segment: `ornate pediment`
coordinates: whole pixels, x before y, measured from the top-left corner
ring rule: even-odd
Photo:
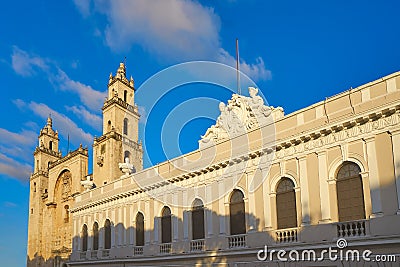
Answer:
[[[201,138],[199,142],[200,148],[209,146],[222,141],[233,138],[239,135],[244,134],[252,130],[263,126],[276,119],[283,117],[283,109],[280,107],[276,108],[264,105],[264,101],[261,96],[258,95],[258,89],[253,87],[249,87],[249,91],[250,97],[243,96],[234,93],[226,106],[222,101],[219,105],[219,107],[221,114],[217,119],[216,124],[211,126]]]

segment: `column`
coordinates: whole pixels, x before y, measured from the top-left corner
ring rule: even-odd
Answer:
[[[205,204],[205,211],[204,209],[205,215],[205,229],[206,237],[211,237],[213,234],[213,223],[212,204],[212,188],[210,184],[209,183],[206,187],[206,196],[204,206]],[[215,183],[210,183],[213,184]]]
[[[155,217],[154,220],[154,242],[155,244],[159,243],[159,238],[160,234],[159,227],[160,218],[159,217]]]
[[[300,191],[301,199],[300,197],[301,207],[301,212],[297,211],[297,214],[301,216],[301,225],[309,225],[310,223],[310,215],[309,194],[307,176],[307,164],[306,157],[302,157],[297,159],[297,161],[299,169]],[[299,207],[299,203],[295,206]],[[296,196],[296,201],[298,201],[297,197]]]
[[[327,223],[331,222],[330,196],[329,193],[328,175],[328,171],[326,157],[326,151],[322,151],[317,153],[318,161],[318,170],[319,182],[320,190],[321,210],[321,214],[322,218],[320,222],[321,223]]]
[[[189,235],[189,218],[188,213],[191,211],[185,211],[187,210],[183,211],[183,237],[186,242],[189,238],[188,233]]]
[[[219,221],[219,234],[221,235],[225,235],[226,233],[226,221],[229,221],[227,220],[226,219],[227,213],[225,212],[226,206],[225,208],[224,197],[222,197],[226,194],[225,189],[224,181],[223,180],[219,180],[221,181],[218,181],[218,187],[219,195],[220,197],[218,201],[219,207],[218,207]]]
[[[263,181],[262,185],[263,189],[263,199],[264,203],[263,207],[264,215],[264,229],[266,230],[270,230],[272,227],[272,208],[270,198],[270,192],[269,177],[266,177]],[[262,170],[262,175],[270,175],[264,170]],[[268,167],[267,170],[268,172]]]
[[[116,245],[115,240],[116,242],[115,237],[116,237],[115,228],[116,217],[115,213],[116,213],[114,209],[112,210],[111,211],[111,248],[114,248]]]
[[[245,213],[247,218],[246,223],[248,231],[256,231],[258,230],[256,224],[256,217],[255,219],[256,214],[255,191],[257,190],[253,189],[248,191],[248,206],[245,200]],[[254,171],[250,171],[250,172],[246,174],[247,178],[247,184],[249,185],[251,181],[255,181],[256,180],[254,176],[255,175],[260,175],[260,173]]]
[[[178,229],[178,217],[176,215],[172,215],[171,221],[172,223],[173,237],[173,241],[177,241],[178,239],[179,234]]]
[[[395,174],[395,179],[397,192],[398,208],[397,214],[400,215],[400,129],[395,129],[397,130],[390,131],[391,133],[392,144]]]
[[[151,242],[151,233],[150,235],[151,227],[151,216],[152,214],[150,210],[150,203],[147,199],[144,203],[144,231],[145,245],[150,244]],[[154,221],[155,223],[155,220]]]
[[[371,197],[372,211],[371,218],[383,216],[382,209],[381,192],[377,163],[375,143],[375,137],[370,137],[364,139],[366,143],[367,157],[368,164],[369,168],[369,175],[370,187]]]

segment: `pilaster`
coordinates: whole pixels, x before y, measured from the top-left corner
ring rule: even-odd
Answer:
[[[383,215],[382,210],[382,206],[380,186],[379,176],[377,163],[375,143],[375,137],[370,137],[364,139],[366,146],[367,159],[369,168],[369,173],[370,189],[371,197],[372,211],[371,218],[380,217]]]
[[[321,223],[329,223],[332,221],[331,216],[330,202],[333,196],[332,197],[329,193],[328,174],[327,162],[326,151],[321,151],[317,153],[318,161],[318,166],[319,184],[320,188],[321,210],[321,214],[322,218],[320,222]]]

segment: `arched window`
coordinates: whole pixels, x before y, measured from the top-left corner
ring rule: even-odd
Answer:
[[[51,141],[49,141],[49,149],[52,150],[53,148],[53,142]]]
[[[36,182],[34,182],[33,187],[33,192],[36,192]]]
[[[106,249],[110,249],[111,247],[111,223],[109,219],[108,218],[105,222],[104,229],[104,248]]]
[[[107,131],[110,131],[111,129],[111,121],[109,120],[107,124]]]
[[[98,250],[99,246],[99,227],[97,222],[96,221],[93,225],[93,250]]]
[[[144,246],[144,215],[141,213],[139,211],[136,217],[136,246]]]
[[[127,102],[127,90],[124,90],[124,101]]]
[[[199,199],[196,198],[193,203],[192,208],[192,238],[193,240],[200,239],[204,239],[205,235],[204,224],[204,207],[203,202]]]
[[[162,213],[161,224],[162,242],[163,243],[170,243],[172,239],[171,236],[172,229],[171,220],[171,211],[169,207],[165,206],[163,209]]]
[[[337,189],[338,209],[339,221],[349,221],[356,220],[365,219],[365,209],[364,200],[362,179],[360,174],[361,170],[359,166],[355,163],[346,161],[341,166],[337,173],[337,181],[336,185]]]
[[[297,227],[297,218],[296,201],[296,197],[294,187],[295,187],[293,182],[291,179],[284,177],[280,181],[277,187],[276,192],[276,201],[277,217],[278,229],[281,229]]]
[[[232,192],[229,205],[230,213],[230,231],[231,235],[244,234],[246,233],[245,214],[245,210],[244,197],[243,193],[240,190],[236,189]]]
[[[126,118],[124,118],[123,129],[123,133],[124,135],[128,135],[128,119]]]
[[[84,224],[82,228],[82,251],[87,251],[88,245],[88,229],[86,224]]]
[[[70,206],[66,205],[64,207],[65,214],[64,212],[64,222],[67,223],[69,222],[69,207]]]
[[[130,152],[129,151],[125,151],[124,154],[124,163],[126,159],[126,158],[130,159]]]

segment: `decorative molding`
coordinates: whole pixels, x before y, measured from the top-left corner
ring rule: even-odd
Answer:
[[[257,157],[262,157],[269,153],[275,152],[276,157],[273,162],[280,162],[284,158],[293,156],[302,157],[303,152],[310,153],[315,152],[314,150],[318,150],[317,154],[322,153],[321,149],[330,145],[338,145],[338,142],[345,141],[351,138],[355,138],[369,140],[370,136],[367,136],[376,131],[387,130],[387,128],[400,124],[400,106],[398,105],[395,113],[373,112],[366,116],[362,116],[337,124],[322,129],[314,130],[313,132],[289,138],[294,142],[283,140],[274,145],[271,145],[252,152],[213,164],[205,168],[188,172],[142,188],[136,188],[123,193],[107,192],[107,194],[115,194],[106,198],[103,194],[96,196],[100,199],[94,202],[92,198],[88,201],[71,209],[71,213],[83,210],[119,199],[137,195],[152,190],[156,190],[171,184],[196,177],[204,173],[211,172]],[[328,179],[328,184],[336,184],[336,179]],[[229,173],[228,175],[232,175],[235,173]],[[273,196],[273,191],[269,194]],[[381,116],[376,114],[383,114]],[[387,116],[384,114],[391,114]]]

